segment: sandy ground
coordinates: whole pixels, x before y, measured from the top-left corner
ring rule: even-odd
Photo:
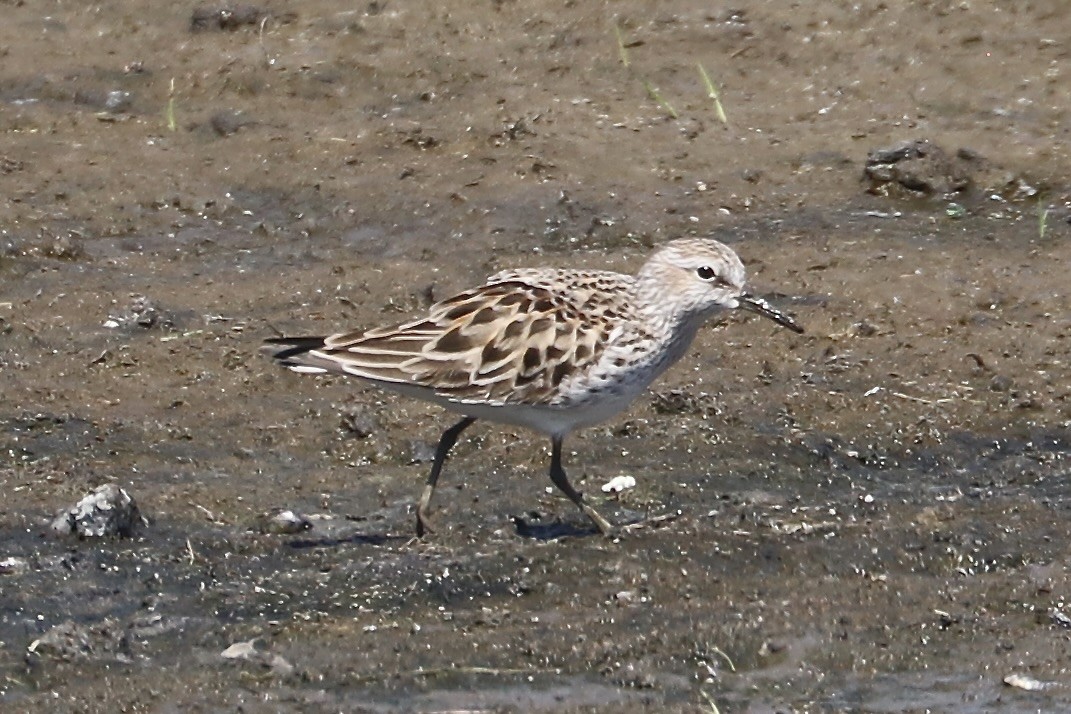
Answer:
[[[1062,2],[755,3],[743,10],[689,1],[405,3],[398,0],[196,7],[145,2],[28,3],[0,2],[0,567],[0,707],[10,711],[743,712],[1061,711],[1071,707],[1071,486],[1069,138],[1071,17]],[[397,321],[505,266],[572,265],[635,271],[652,247],[679,235],[712,236],[735,246],[757,290],[797,316],[808,332],[800,337],[757,318],[732,318],[705,329],[690,354],[624,416],[571,438],[566,457],[574,479],[616,523],[642,522],[616,539],[600,538],[547,481],[548,444],[525,431],[479,425],[462,438],[435,500],[436,534],[414,542],[412,506],[426,473],[428,453],[449,415],[350,381],[285,374],[256,353],[261,339],[280,333],[320,333]],[[150,521],[134,539],[81,540],[50,535],[51,516],[104,482],[127,488]],[[308,517],[309,530],[279,534],[269,515],[288,508]],[[604,497],[599,486],[622,473],[639,485],[619,497]],[[924,139],[910,151],[867,163],[870,152]],[[696,64],[719,86],[723,124]]]

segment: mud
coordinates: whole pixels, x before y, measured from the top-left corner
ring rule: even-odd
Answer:
[[[365,4],[163,5],[132,0],[85,5],[5,2],[0,30],[0,333],[0,706],[9,711],[866,711],[1061,711],[1071,706],[1069,347],[1071,340],[1067,44],[1071,19],[1062,3],[761,3],[740,11],[698,2]],[[614,540],[602,539],[546,481],[547,445],[528,433],[477,424],[459,444],[435,500],[435,536],[414,543],[412,510],[446,414],[354,383],[284,374],[256,354],[263,337],[389,323],[502,267],[569,264],[633,271],[653,246],[679,235],[711,235],[737,248],[757,289],[807,326],[802,337],[760,319],[733,318],[705,330],[689,355],[625,416],[571,438],[565,456],[573,478],[616,523],[641,523]],[[133,538],[99,541],[56,538],[48,522],[95,487],[114,482],[132,494],[149,523]],[[608,498],[599,488],[618,474],[635,476],[638,488]],[[695,63],[715,81],[728,123],[721,123]]]

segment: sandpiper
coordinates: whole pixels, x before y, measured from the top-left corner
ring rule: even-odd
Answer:
[[[551,438],[550,480],[607,535],[614,529],[570,483],[562,466],[562,440],[575,430],[607,420],[625,409],[656,378],[684,354],[703,322],[718,311],[740,309],[760,314],[796,332],[804,331],[793,319],[745,290],[745,268],[732,249],[712,239],[675,239],[654,252],[635,276],[605,271],[561,269],[522,269],[497,272],[482,285],[434,304],[426,314],[399,325],[318,337],[271,338],[265,348],[283,365],[299,373],[335,373],[359,377],[387,389],[436,403],[463,417],[442,433],[415,515],[418,538],[430,530],[428,507],[446,458],[461,433],[478,419],[527,427]]]

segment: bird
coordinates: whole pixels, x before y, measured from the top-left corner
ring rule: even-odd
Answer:
[[[805,331],[794,319],[745,289],[746,271],[737,254],[727,245],[709,238],[678,238],[655,249],[635,275],[599,270],[540,268],[512,269],[493,274],[483,284],[434,303],[426,313],[399,324],[322,336],[276,337],[265,340],[264,349],[279,363],[297,373],[352,375],[382,388],[439,405],[462,417],[440,435],[429,474],[416,507],[416,537],[433,531],[429,513],[431,499],[448,456],[462,432],[479,420],[523,427],[548,437],[551,443],[550,480],[606,536],[616,530],[571,484],[562,465],[563,440],[575,431],[607,420],[625,410],[652,382],[685,354],[702,324],[719,312],[741,310],[761,315],[799,334]]]

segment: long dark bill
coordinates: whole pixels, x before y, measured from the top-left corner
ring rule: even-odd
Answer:
[[[792,317],[776,309],[764,300],[756,296],[745,293],[741,295],[737,298],[740,308],[764,316],[793,331],[802,334],[805,330]]]

